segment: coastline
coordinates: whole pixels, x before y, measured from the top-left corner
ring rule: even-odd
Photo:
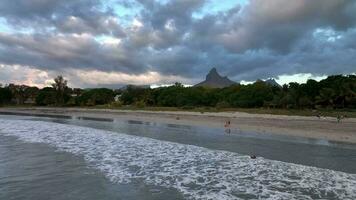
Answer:
[[[73,116],[103,119],[136,120],[161,123],[200,126],[216,128],[223,128],[226,121],[232,122],[228,129],[235,130],[284,135],[318,139],[322,139],[339,142],[356,143],[356,118],[349,118],[343,119],[341,123],[337,123],[337,119],[330,117],[323,117],[320,119],[316,117],[300,116],[275,115],[267,114],[252,114],[241,112],[206,112],[202,113],[198,112],[180,111],[147,111],[139,110],[135,111],[131,110],[94,109],[80,108],[65,108],[33,107],[23,108],[1,107],[0,114],[3,113],[23,115],[48,115],[62,117],[69,117]]]

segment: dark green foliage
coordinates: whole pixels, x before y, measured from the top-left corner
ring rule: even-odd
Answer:
[[[20,86],[11,84],[4,88],[0,88],[0,104],[7,103],[11,100],[19,104],[24,103],[26,99],[32,98],[36,97],[36,105],[43,105],[91,106],[107,104],[113,105],[114,96],[120,94],[121,96],[118,105],[133,105],[139,108],[149,106],[178,107],[184,109],[192,109],[196,107],[208,107],[227,108],[231,107],[242,108],[257,108],[261,107],[278,108],[310,109],[319,108],[330,108],[335,109],[356,108],[356,75],[351,75],[345,76],[339,75],[327,77],[319,82],[312,80],[308,80],[305,84],[291,83],[282,87],[273,86],[262,81],[258,81],[252,84],[246,85],[242,85],[236,84],[229,87],[218,89],[203,87],[185,87],[181,84],[177,83],[171,86],[152,89],[130,86],[121,91],[114,91],[110,89],[103,88],[86,90],[68,88],[64,79],[59,77],[53,87],[44,88],[38,91],[37,88],[22,85]]]
[[[52,87],[45,87],[38,92],[38,94],[35,99],[36,103],[36,105],[43,106],[62,106],[70,100],[70,98],[69,94],[65,93],[59,97],[57,91]],[[62,99],[60,100],[58,100],[58,98]]]
[[[128,86],[125,91],[121,94],[121,101],[126,105],[130,105],[141,100],[146,99],[148,98],[147,93],[147,92],[149,89],[135,87],[133,86]]]
[[[235,85],[220,89],[216,89],[200,87],[184,87],[179,82],[172,86],[153,89],[129,88],[121,95],[121,101],[127,105],[142,105],[172,107],[178,107],[186,109],[197,107],[211,107],[213,106],[221,108],[231,107],[244,108],[270,107],[273,108],[293,108],[298,109],[322,107],[329,108],[356,108],[356,76],[352,75],[346,76],[338,75],[336,76],[331,76],[326,79],[319,82],[312,80],[308,80],[306,84],[291,83],[282,87],[273,86],[262,81],[258,81],[252,84],[246,85]]]
[[[69,94],[70,90],[67,85],[67,80],[64,79],[63,76],[58,76],[54,79],[54,83],[52,85],[56,93],[56,99],[55,97],[56,103],[56,105],[61,106],[65,104],[69,101],[70,97]]]
[[[10,103],[12,97],[11,90],[8,88],[4,88],[0,87],[0,105],[6,104]]]
[[[83,94],[78,97],[77,98],[77,102],[76,100],[77,105],[86,106],[90,106],[101,105],[110,103],[114,101],[114,95],[115,95],[114,91],[109,89],[103,88],[99,88],[97,89],[92,89],[84,91]]]
[[[7,88],[11,91],[12,99],[12,101],[19,105],[21,105],[27,103],[29,102],[27,101],[33,101],[36,97],[38,93],[39,89],[36,87],[32,87],[24,85],[19,85],[11,84],[6,87]]]
[[[237,91],[230,94],[227,100],[233,107],[249,108],[254,107],[261,107],[266,103],[264,102],[271,101],[273,98],[273,86],[267,84],[261,81],[258,81],[253,84],[248,85],[244,86],[243,85],[237,86],[235,86]]]
[[[57,101],[56,99],[57,95],[56,90],[54,88],[50,87],[46,87],[42,89],[41,89],[38,94],[36,98],[36,104],[40,106],[55,105]]]
[[[151,92],[156,106],[175,107],[184,107],[188,106],[192,107],[197,106],[215,106],[218,100],[217,96],[216,89],[205,88],[201,87],[192,87],[184,88],[181,83],[176,83],[175,85],[168,87],[158,88],[149,91]]]

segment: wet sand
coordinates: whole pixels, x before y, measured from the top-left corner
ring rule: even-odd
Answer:
[[[36,115],[40,116],[51,115],[59,117],[69,117],[74,116],[79,117],[96,118],[104,120],[109,119],[134,120],[185,125],[201,126],[219,128],[224,128],[225,122],[230,120],[230,127],[225,127],[232,130],[251,131],[261,133],[277,134],[303,137],[321,139],[332,141],[356,143],[356,118],[351,118],[343,119],[339,124],[335,118],[325,117],[318,118],[316,117],[292,116],[261,114],[251,114],[240,112],[224,112],[214,113],[206,112],[202,113],[196,112],[174,111],[141,111],[121,110],[99,109],[71,108],[46,108],[32,107],[30,108],[0,108],[0,113],[13,114],[17,114]]]

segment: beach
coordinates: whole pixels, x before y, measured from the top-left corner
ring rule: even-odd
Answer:
[[[74,116],[101,119],[135,120],[161,123],[200,126],[218,128],[225,128],[234,131],[248,131],[262,133],[285,135],[310,138],[321,139],[332,141],[352,143],[356,143],[356,118],[345,118],[339,124],[335,118],[327,117],[290,116],[280,115],[258,114],[252,114],[240,112],[206,112],[202,113],[198,112],[178,111],[141,111],[123,110],[101,109],[73,108],[55,108],[31,107],[29,108],[0,108],[0,113],[6,114],[55,116],[70,117]],[[227,128],[225,123],[230,120],[230,124]]]
[[[354,119],[346,119],[338,123],[334,118],[327,118],[265,115],[236,112],[205,113],[195,112],[166,112],[111,110],[72,108],[32,108],[0,108],[0,178],[0,199],[39,199],[50,195],[55,200],[84,198],[89,200],[104,199],[145,199],[149,200],[177,199],[356,199],[355,155],[356,150],[352,131],[355,125]],[[14,177],[25,177],[20,181],[14,181]],[[230,121],[230,127],[225,127],[226,121]]]

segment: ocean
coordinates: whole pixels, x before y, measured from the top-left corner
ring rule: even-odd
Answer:
[[[262,134],[239,131],[226,132],[222,129],[134,121],[104,120],[86,119],[75,117],[71,119],[2,115],[0,119],[0,199],[27,199],[31,200],[50,199],[56,200],[69,199],[269,199],[356,199],[356,145],[321,140],[281,136],[266,133]],[[256,155],[258,159],[251,159],[249,155]]]

